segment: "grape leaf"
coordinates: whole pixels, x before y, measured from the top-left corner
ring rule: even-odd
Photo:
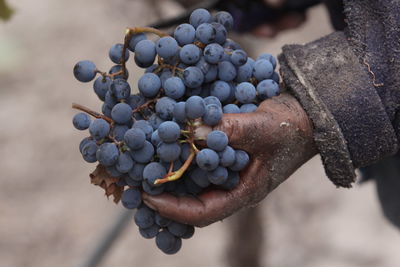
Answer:
[[[91,183],[95,185],[99,186],[105,190],[105,194],[107,197],[112,196],[113,196],[113,201],[117,204],[120,200],[122,195],[123,189],[123,187],[120,187],[115,184],[118,182],[119,178],[115,178],[110,176],[107,171],[105,167],[99,164],[96,168],[90,175]]]
[[[14,12],[14,10],[8,6],[8,5],[5,0],[0,0],[0,19],[5,20],[3,21],[9,20]]]

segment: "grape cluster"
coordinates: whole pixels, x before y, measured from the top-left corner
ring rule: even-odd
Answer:
[[[174,254],[181,248],[182,239],[189,238],[194,234],[194,227],[164,218],[143,203],[141,197],[142,190],[151,195],[155,195],[167,192],[177,195],[197,195],[206,188],[215,187],[231,190],[239,184],[239,172],[247,166],[250,158],[245,151],[236,150],[229,145],[228,137],[224,132],[216,130],[211,131],[205,136],[198,135],[196,130],[203,125],[212,127],[219,123],[224,113],[245,113],[255,111],[261,101],[279,94],[279,76],[274,70],[276,66],[276,60],[271,54],[263,54],[255,60],[249,57],[239,44],[227,38],[227,31],[233,27],[233,18],[229,13],[222,11],[212,16],[206,9],[197,9],[191,14],[189,23],[177,26],[172,37],[152,28],[132,28],[127,30],[125,42],[113,45],[109,51],[109,58],[116,64],[107,73],[99,71],[91,61],[86,60],[78,62],[75,66],[73,72],[77,80],[84,82],[95,80],[93,84],[94,91],[102,102],[102,115],[79,105],[73,107],[84,111],[73,116],[73,124],[77,130],[89,130],[90,135],[81,141],[79,148],[84,160],[91,163],[96,162],[105,167],[110,176],[118,179],[117,185],[124,190],[121,197],[122,205],[128,209],[137,209],[134,219],[143,238],[155,238],[157,247],[167,254]],[[136,84],[140,93],[132,94],[130,85],[127,80],[129,75],[125,63],[130,57],[133,52],[135,63],[146,71]],[[145,33],[155,33],[161,37],[156,41],[148,40]]]

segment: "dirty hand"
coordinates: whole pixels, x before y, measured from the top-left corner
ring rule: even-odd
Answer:
[[[237,114],[224,114],[222,122],[214,128],[225,132],[229,138],[230,145],[236,149],[242,149],[249,153],[251,161],[247,168],[240,173],[240,184],[231,191],[218,190],[214,189],[203,193],[196,197],[185,196],[179,197],[166,193],[157,196],[153,196],[143,193],[143,199],[146,204],[157,211],[162,215],[180,222],[198,226],[204,226],[225,218],[244,207],[255,205],[287,178],[299,167],[317,153],[313,140],[313,130],[312,125],[305,112],[295,98],[288,94],[284,94],[262,102],[255,113]]]

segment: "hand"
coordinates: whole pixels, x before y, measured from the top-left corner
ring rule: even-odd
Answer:
[[[222,121],[216,128],[225,132],[228,136],[232,147],[244,150],[249,153],[251,161],[248,167],[240,173],[240,183],[236,188],[230,191],[218,190],[207,191],[196,197],[177,197],[167,193],[156,196],[151,196],[143,192],[143,199],[146,204],[157,211],[162,215],[180,222],[198,226],[204,226],[225,218],[244,207],[255,205],[287,178],[299,167],[317,153],[313,140],[313,127],[305,112],[295,98],[287,93],[262,102],[256,112],[243,114],[224,114]]]

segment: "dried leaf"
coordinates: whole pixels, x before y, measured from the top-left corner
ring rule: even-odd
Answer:
[[[119,178],[115,178],[110,176],[107,171],[105,167],[99,164],[96,168],[90,175],[91,183],[95,185],[99,186],[105,190],[105,194],[107,197],[112,196],[113,196],[113,200],[116,204],[120,201],[123,190],[123,187],[120,187],[115,184],[118,182]]]

